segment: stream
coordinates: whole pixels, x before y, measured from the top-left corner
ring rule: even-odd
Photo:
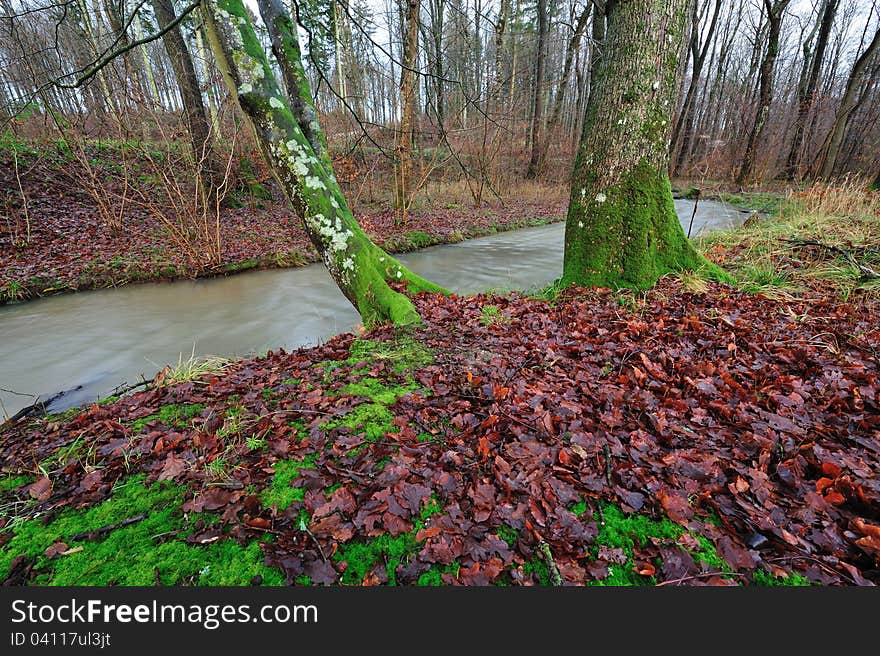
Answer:
[[[299,268],[266,270],[202,280],[142,284],[56,296],[0,308],[0,421],[33,403],[38,394],[43,400],[62,390],[70,390],[47,408],[52,413],[108,396],[117,386],[139,382],[142,376],[150,378],[164,366],[201,355],[243,357],[282,347],[287,350],[320,343],[333,335],[353,329],[360,318],[319,263]],[[561,275],[564,222],[551,225],[502,233],[450,245],[437,246],[397,257],[411,270],[455,292],[465,294],[494,290],[531,289],[545,286]],[[692,236],[737,225],[747,214],[720,202],[700,201],[691,230]],[[676,210],[686,233],[693,213],[694,201],[675,200]]]

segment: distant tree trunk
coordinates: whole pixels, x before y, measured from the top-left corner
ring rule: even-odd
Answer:
[[[673,145],[678,144],[678,152],[673,169],[673,176],[679,176],[690,152],[694,120],[696,112],[696,91],[699,86],[705,61],[709,48],[712,43],[721,7],[721,0],[715,0],[714,11],[702,47],[700,45],[700,29],[696,2],[693,3],[692,26],[690,49],[692,54],[692,75],[680,117],[676,124],[672,140]]]
[[[688,269],[705,269],[720,278],[724,272],[702,258],[686,238],[675,212],[668,175],[670,127],[670,113],[680,89],[679,63],[687,33],[689,0],[633,0],[608,4],[607,34],[592,93],[588,102],[582,136],[574,167],[570,202],[566,221],[564,265],[561,283],[588,286],[650,288],[665,272]]]
[[[834,121],[832,128],[827,137],[820,152],[819,178],[828,179],[833,176],[837,159],[849,119],[857,104],[857,96],[859,88],[864,81],[864,74],[869,62],[880,47],[880,28],[879,26],[871,42],[862,54],[857,58],[850,73],[842,100]]]
[[[315,151],[303,132],[303,126],[309,126],[314,112],[310,93],[302,100],[312,108],[308,115],[295,114],[275,80],[270,64],[255,32],[243,0],[203,0],[201,7],[210,46],[230,91],[251,123],[256,140],[266,162],[281,188],[290,200],[308,235],[337,285],[360,313],[366,327],[387,321],[399,324],[416,323],[420,318],[408,298],[392,289],[388,283],[397,282],[407,284],[410,291],[443,291],[439,287],[413,274],[372,242],[357,223],[327,160]],[[286,53],[298,79],[304,79],[305,75],[294,25],[291,20],[284,41],[292,49]],[[320,134],[320,126],[315,122],[314,131]]]
[[[567,45],[562,73],[554,99],[553,109],[547,132],[551,134],[559,122],[566,90],[568,85],[573,63],[577,53],[591,13],[592,3],[587,3],[577,20]]]
[[[190,54],[179,26],[165,32],[162,39],[174,71],[180,93],[186,120],[190,135],[193,155],[198,166],[206,199],[212,198],[218,182],[220,167],[214,154],[209,123],[202,98],[200,86]],[[177,19],[171,0],[151,0],[159,27],[164,30]]]
[[[538,36],[535,71],[532,118],[530,134],[530,147],[531,153],[526,178],[533,179],[538,175],[540,162],[544,98],[544,71],[546,55],[546,45],[548,30],[548,16],[546,0],[537,0]]]
[[[815,100],[817,87],[828,41],[839,0],[825,0],[816,45],[805,86],[799,95],[798,112],[795,121],[794,134],[790,150],[788,154],[785,172],[785,177],[789,179],[800,177],[800,170],[801,153],[807,131],[807,122]]]
[[[443,79],[444,73],[443,56],[443,43],[444,15],[445,9],[444,0],[429,0],[429,9],[431,20],[431,39],[433,46],[433,70],[432,83],[434,88],[435,104],[435,111],[437,116],[438,124],[442,131],[445,118],[445,91]]]
[[[740,170],[737,176],[737,184],[744,184],[753,176],[755,165],[755,151],[764,130],[773,98],[773,76],[775,63],[779,52],[779,40],[783,13],[791,0],[764,0],[764,6],[768,15],[768,36],[767,47],[760,65],[760,75],[758,109],[748,140]]]
[[[495,83],[496,88],[500,88],[500,83],[503,78],[502,72],[503,62],[504,38],[510,11],[510,4],[511,0],[501,0],[498,18],[497,17],[495,32],[495,67],[494,71]]]
[[[142,44],[139,48],[143,65],[143,69],[146,79],[146,87],[149,91],[151,99],[154,103],[161,104],[161,97],[156,82],[152,64],[148,53],[146,44]],[[139,14],[136,12],[132,19],[132,27],[135,40],[138,41],[143,37],[143,28]]]
[[[418,64],[418,41],[420,0],[407,0],[404,33],[403,51],[401,61],[401,78],[400,85],[401,107],[401,118],[396,150],[397,160],[395,199],[395,206],[400,212],[400,222],[405,224],[407,216],[408,196],[412,186],[413,156],[413,132],[415,128],[418,84],[417,68]]]

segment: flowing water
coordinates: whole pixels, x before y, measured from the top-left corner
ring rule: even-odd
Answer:
[[[191,355],[247,356],[283,346],[286,350],[319,343],[333,335],[353,329],[360,318],[320,264],[297,268],[250,272],[229,277],[137,285],[58,296],[0,308],[0,420],[33,403],[37,395],[44,399],[61,390],[70,390],[48,408],[57,411],[96,400],[123,384],[150,378],[165,365],[189,359]],[[558,224],[498,234],[451,245],[433,247],[398,257],[411,270],[459,294],[475,293],[487,290],[529,289],[545,286],[561,275],[564,224]],[[737,225],[745,215],[741,211],[718,202],[699,202],[690,234]],[[677,199],[675,207],[686,232],[690,223],[694,202]]]

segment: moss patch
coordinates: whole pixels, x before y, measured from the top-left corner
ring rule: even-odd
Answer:
[[[280,510],[286,510],[292,503],[304,500],[305,489],[292,485],[299,478],[302,471],[313,468],[317,459],[317,454],[311,454],[303,458],[282,460],[274,464],[275,472],[271,484],[262,491],[260,495],[261,500],[266,507],[274,505]]]
[[[442,511],[436,499],[432,498],[423,506],[418,519],[414,523],[414,529],[410,532],[396,536],[382,535],[368,541],[357,541],[343,545],[332,558],[336,562],[344,562],[346,566],[340,581],[346,585],[360,585],[368,573],[383,563],[389,586],[397,585],[396,571],[398,567],[419,550],[422,543],[416,540],[416,533],[423,528],[430,517]],[[419,585],[440,585],[433,582],[443,572],[438,572],[436,577],[432,575],[423,584],[419,578]]]
[[[23,486],[33,482],[34,477],[30,475],[18,475],[16,476],[7,476],[0,479],[0,492],[9,492]]]
[[[159,582],[164,585],[249,585],[255,576],[261,576],[264,584],[281,585],[284,581],[282,573],[264,566],[259,542],[253,542],[244,546],[231,539],[223,539],[205,546],[188,545],[182,540],[195,529],[196,517],[185,517],[180,508],[186,489],[166,482],[144,486],[144,476],[137,476],[117,485],[109,499],[91,508],[65,510],[46,525],[37,518],[16,524],[12,530],[12,538],[0,548],[0,572],[7,573],[14,557],[20,555],[35,559],[36,576],[32,583],[40,585],[127,585],[150,586]],[[110,531],[104,539],[97,542],[71,540],[75,535],[115,524],[146,512],[146,518],[127,526]],[[49,560],[44,553],[48,546],[63,540],[70,549],[82,547],[81,551]]]

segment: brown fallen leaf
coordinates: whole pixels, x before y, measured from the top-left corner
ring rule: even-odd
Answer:
[[[64,554],[68,549],[68,545],[63,542],[56,542],[47,548],[44,553],[47,558],[52,559],[56,558]]]
[[[38,501],[46,501],[51,496],[52,486],[50,479],[47,477],[42,477],[29,486],[28,491],[30,496]]]

